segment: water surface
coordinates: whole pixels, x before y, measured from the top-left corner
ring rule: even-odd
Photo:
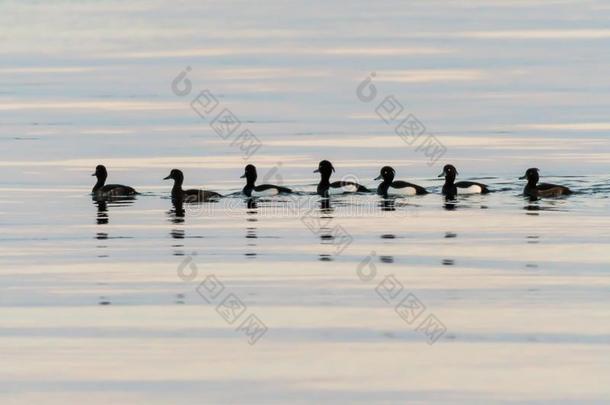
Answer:
[[[278,2],[204,2],[118,1],[2,2],[0,48],[0,292],[2,359],[0,394],[3,403],[97,403],[344,402],[381,403],[476,402],[608,402],[609,312],[610,161],[607,70],[610,8],[602,1],[520,1],[452,2]],[[386,201],[372,194],[334,198],[327,203],[312,195],[318,178],[312,172],[321,158],[333,161],[336,179],[355,179],[374,189],[380,166],[393,165],[399,178],[426,186],[431,195]],[[486,182],[495,193],[444,202],[437,176],[446,161],[457,165],[461,178]],[[173,167],[185,171],[185,186],[209,188],[227,196],[216,203],[173,207],[165,177]],[[544,180],[568,185],[577,192],[568,198],[531,202],[520,196],[524,183],[516,179],[529,167],[539,167]],[[257,164],[260,181],[280,183],[299,191],[298,195],[249,202],[239,195],[244,164]],[[132,200],[99,202],[89,196],[95,165],[106,164],[110,182],[130,184],[143,193]],[[222,108],[228,108],[242,125],[225,140],[209,125]],[[412,145],[395,134],[396,124],[411,113],[426,130]],[[192,100],[207,89],[220,105],[203,119],[191,107]],[[254,314],[268,329],[255,343],[239,326]],[[447,149],[438,160],[429,158],[419,143],[432,135]],[[227,297],[237,297],[239,318],[226,320],[215,307]],[[235,138],[247,128],[262,144],[250,157]],[[401,114],[388,124],[379,115],[379,104],[389,96]],[[358,86],[369,77],[377,93],[371,102],[358,97]],[[213,299],[202,292],[202,281],[219,283],[225,288]],[[401,303],[417,304],[417,310],[394,310]],[[189,85],[176,78],[188,68]],[[436,335],[425,327],[436,321]]]

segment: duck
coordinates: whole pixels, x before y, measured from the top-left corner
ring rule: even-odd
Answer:
[[[330,177],[335,170],[331,162],[327,160],[323,160],[319,162],[318,169],[314,170],[314,173],[320,173],[321,179],[317,187],[317,194],[324,197],[327,197],[332,194],[339,194],[361,192],[369,192],[370,190],[363,186],[357,183],[348,181],[342,181],[330,182]]]
[[[183,190],[182,187],[184,179],[184,176],[182,171],[178,169],[172,169],[169,175],[162,180],[174,179],[174,184],[171,191],[172,199],[176,202],[208,202],[222,197],[220,194],[213,191],[194,189]]]
[[[242,190],[243,194],[248,197],[255,197],[274,196],[280,194],[287,194],[292,193],[292,190],[288,188],[269,184],[265,184],[256,186],[255,183],[257,179],[257,171],[255,166],[249,163],[244,170],[244,174],[239,178],[246,178],[246,184]]]
[[[558,197],[564,195],[569,195],[573,193],[568,187],[547,183],[538,183],[539,179],[539,168],[530,168],[526,170],[525,175],[518,179],[527,179],[527,184],[524,189],[523,194],[531,198],[548,197]]]
[[[458,174],[457,169],[451,164],[444,165],[443,172],[437,177],[445,177],[445,183],[442,189],[442,194],[449,197],[454,197],[458,194],[488,194],[490,191],[487,185],[481,183],[468,181],[460,181],[456,183],[455,179]]]
[[[383,179],[382,183],[380,183],[377,189],[377,194],[386,198],[390,195],[400,195],[407,196],[424,195],[428,193],[426,189],[418,185],[403,181],[394,181],[395,171],[391,166],[383,166],[380,171],[380,175],[373,180]]]
[[[105,184],[108,175],[106,167],[103,165],[97,165],[95,171],[95,172],[91,175],[97,177],[97,181],[92,190],[92,194],[97,197],[111,197],[132,196],[138,194],[134,188],[128,186],[117,184]]]

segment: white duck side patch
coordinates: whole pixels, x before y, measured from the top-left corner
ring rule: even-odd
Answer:
[[[358,190],[357,186],[351,185],[342,185],[344,186],[334,187],[329,187],[329,194],[334,195],[336,195],[346,193],[354,193],[358,191]]]
[[[395,195],[410,196],[414,196],[417,194],[417,190],[413,187],[407,187],[399,188],[389,187],[388,190],[388,194]]]
[[[265,190],[261,191],[252,190],[251,196],[256,197],[265,197],[278,195],[279,193],[277,188],[270,188]]]
[[[481,186],[475,185],[470,185],[472,186],[464,187],[458,187],[458,193],[461,194],[481,194],[482,190]]]

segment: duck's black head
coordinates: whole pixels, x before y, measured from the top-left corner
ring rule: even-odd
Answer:
[[[257,171],[255,166],[251,164],[249,164],[245,167],[244,174],[239,178],[246,178],[248,183],[253,183],[256,181],[257,177]]]
[[[314,173],[321,173],[322,177],[330,177],[331,175],[335,170],[333,166],[330,161],[325,160],[323,160],[319,162],[318,169],[314,170]]]
[[[104,179],[104,181],[107,177],[108,176],[107,171],[104,165],[97,165],[96,168],[95,172],[91,175],[96,177],[99,179]]]
[[[386,182],[392,182],[395,176],[395,171],[392,167],[388,166],[383,166],[380,171],[380,175],[376,178],[373,180],[377,180],[382,179]]]
[[[438,177],[444,177],[447,179],[455,179],[458,173],[456,168],[452,165],[449,164],[444,166],[443,171]]]
[[[531,168],[527,169],[524,176],[520,177],[520,179],[527,179],[529,183],[533,184],[537,184],[539,180],[539,169],[537,168]]]
[[[172,179],[177,183],[182,183],[184,178],[182,171],[177,169],[172,169],[170,173],[167,177],[164,178],[164,180]]]

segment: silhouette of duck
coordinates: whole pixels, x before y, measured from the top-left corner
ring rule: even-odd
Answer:
[[[558,197],[564,195],[569,195],[573,192],[567,187],[559,185],[547,183],[538,183],[539,179],[539,169],[535,168],[528,168],[524,176],[520,177],[520,179],[527,179],[528,181],[524,189],[523,194],[531,198],[548,197]]]
[[[97,177],[97,181],[92,190],[92,194],[96,197],[109,197],[132,196],[138,194],[135,189],[131,187],[123,185],[115,184],[105,184],[108,174],[106,169],[104,165],[97,165],[95,172],[91,175]]]
[[[405,181],[394,181],[395,171],[391,166],[384,166],[380,171],[380,175],[373,180],[383,179],[382,183],[380,183],[377,189],[377,193],[385,198],[389,195],[399,195],[408,196],[423,195],[428,193],[425,188]]]
[[[456,169],[453,165],[448,164],[444,166],[443,171],[438,177],[445,177],[445,183],[442,189],[442,194],[451,198],[453,198],[459,194],[486,194],[490,192],[487,185],[481,183],[468,181],[460,181],[456,183],[455,180],[458,173]]]
[[[184,180],[184,176],[181,170],[176,169],[172,169],[169,175],[162,180],[174,179],[174,184],[171,191],[172,198],[174,201],[185,202],[207,202],[222,197],[220,194],[212,191],[195,189],[182,190],[182,186]]]
[[[274,196],[283,193],[292,193],[292,190],[288,188],[275,185],[265,184],[256,186],[255,183],[257,179],[257,171],[255,166],[249,163],[245,168],[245,173],[239,178],[246,178],[246,184],[242,190],[243,194],[250,197]]]
[[[370,192],[367,188],[357,183],[348,181],[342,181],[330,182],[330,177],[335,170],[330,161],[323,160],[319,162],[318,169],[314,170],[314,173],[320,173],[321,179],[317,187],[317,192],[320,196],[327,197],[330,195],[334,195],[347,193],[364,192]]]

